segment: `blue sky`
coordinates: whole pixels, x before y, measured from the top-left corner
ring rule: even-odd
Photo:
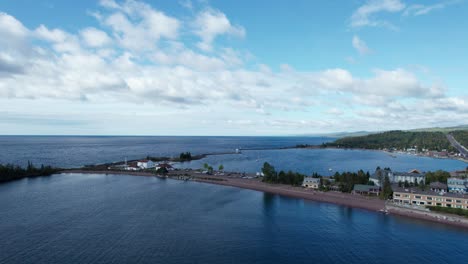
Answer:
[[[328,1],[215,1],[158,1],[114,0],[66,2],[65,1],[0,1],[0,134],[105,134],[156,135],[284,135],[366,130],[404,129],[465,124],[468,119],[468,95],[466,71],[468,67],[467,2],[463,0],[431,1],[378,0]]]

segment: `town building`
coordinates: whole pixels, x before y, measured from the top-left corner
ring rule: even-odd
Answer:
[[[169,171],[170,171],[174,170],[173,166],[171,164],[167,163],[162,163],[158,164],[155,168],[157,170],[164,168]]]
[[[449,192],[454,193],[459,193],[464,194],[468,192],[468,179],[464,179],[460,178],[451,177],[447,179],[448,189]]]
[[[383,181],[387,175],[391,183],[405,182],[412,183],[417,182],[419,185],[422,181],[422,183],[425,183],[426,178],[425,173],[423,173],[417,170],[412,170],[408,172],[392,172],[391,169],[387,168],[383,169],[377,168],[379,169],[376,169],[375,173],[370,176],[369,180],[373,182],[377,186],[381,186],[381,181]]]
[[[423,191],[418,188],[406,188],[395,186],[393,188],[393,202],[397,204],[417,206],[425,207],[426,206],[435,206],[455,208],[468,209],[468,197],[467,195],[452,193],[443,192]]]
[[[302,186],[306,188],[318,189],[320,185],[320,178],[306,177],[305,177],[303,181],[303,182]]]
[[[447,192],[447,184],[446,184],[439,182],[431,182],[430,185],[430,190],[434,192]]]
[[[137,166],[141,168],[142,169],[146,169],[153,168],[155,167],[155,163],[153,161],[149,160],[141,160],[137,162]]]
[[[353,190],[352,192],[353,194],[370,195],[374,195],[378,196],[380,192],[380,187],[373,185],[366,185],[360,184],[356,184],[353,186]]]

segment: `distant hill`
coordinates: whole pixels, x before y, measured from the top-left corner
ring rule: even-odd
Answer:
[[[375,149],[382,149],[386,148],[388,149],[395,148],[400,150],[417,147],[420,152],[422,149],[435,150],[440,151],[444,149],[449,151],[455,150],[451,145],[444,133],[438,131],[434,132],[396,131],[388,131],[385,132],[363,136],[341,138],[331,143],[325,143],[324,146],[329,147],[354,148]]]
[[[380,133],[380,132],[361,131],[357,131],[355,132],[339,132],[331,133],[315,134],[311,134],[299,135],[302,136],[320,137],[339,138],[348,137],[363,136],[371,134]]]
[[[461,126],[447,127],[442,127],[424,128],[408,130],[406,131],[419,132],[439,132],[446,133],[454,131],[467,130],[468,130],[468,125],[459,125]]]
[[[311,134],[304,134],[299,136],[303,136],[324,137],[336,138],[355,137],[365,136],[375,134],[383,133],[389,131],[362,131],[348,132],[344,131],[346,132],[323,133]],[[458,125],[460,126],[446,127],[442,127],[422,128],[406,130],[402,130],[402,131],[411,132],[437,132],[448,133],[453,131],[468,130],[468,125]]]

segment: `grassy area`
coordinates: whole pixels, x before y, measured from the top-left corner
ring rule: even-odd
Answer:
[[[436,212],[440,212],[444,213],[453,214],[466,217],[468,218],[468,210],[463,209],[459,208],[442,207],[436,206],[428,206],[426,207],[430,209],[430,211]]]

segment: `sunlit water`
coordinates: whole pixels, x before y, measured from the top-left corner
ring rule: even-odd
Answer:
[[[468,231],[417,220],[391,216],[336,205],[283,197],[276,195],[230,187],[145,177],[114,175],[92,175],[72,174],[22,180],[0,185],[0,263],[216,263],[465,263],[468,246]]]

